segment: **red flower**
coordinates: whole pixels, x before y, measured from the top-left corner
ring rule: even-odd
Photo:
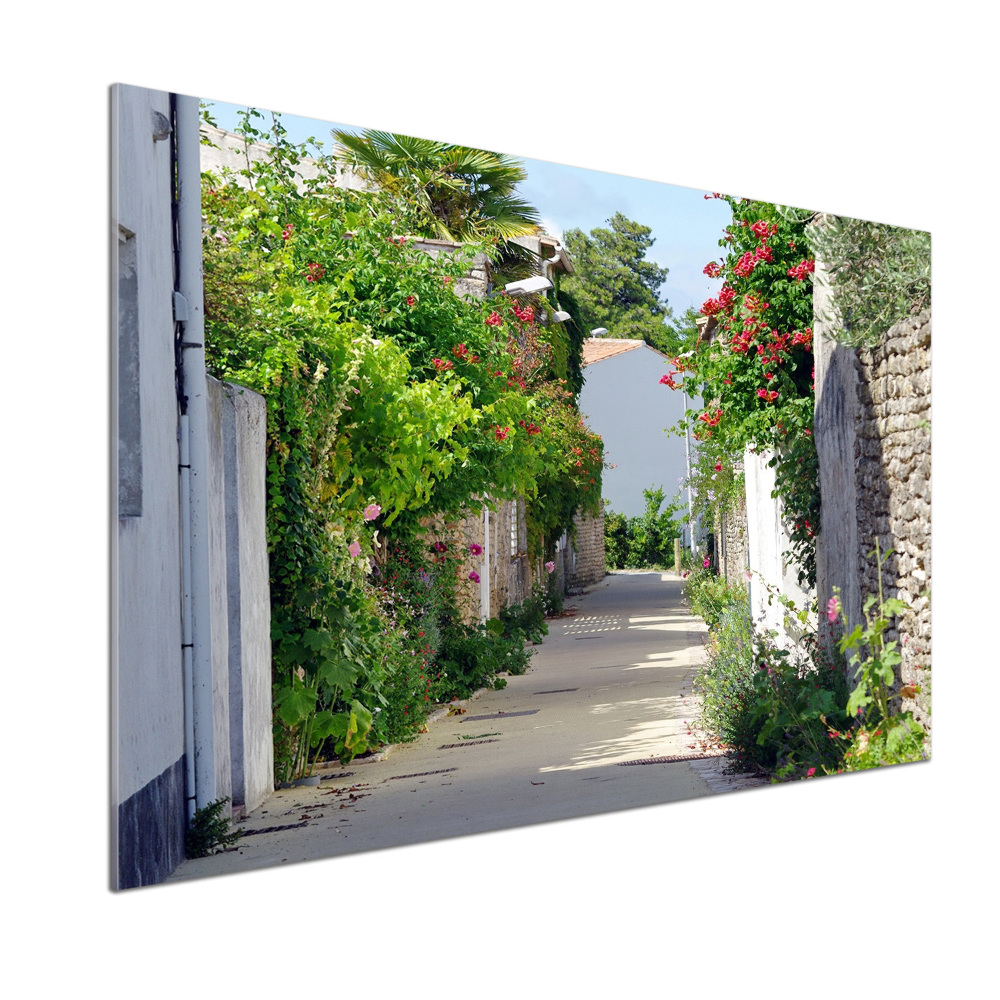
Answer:
[[[722,468],[721,462],[717,462],[715,466],[715,471],[719,472],[720,470],[721,472]]]
[[[435,367],[438,371],[452,369],[454,366],[453,361],[437,358],[432,360]]]
[[[485,324],[491,326],[498,326],[502,324],[502,318],[498,312],[493,311],[485,321]]]
[[[498,425],[495,425],[494,429],[496,440],[500,441],[504,440],[507,436],[509,432],[509,427],[502,428]]]
[[[416,300],[414,296],[408,296],[406,299],[407,306],[411,307],[415,304]]]

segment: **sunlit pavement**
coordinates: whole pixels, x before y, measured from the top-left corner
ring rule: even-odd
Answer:
[[[693,725],[698,708],[691,694],[691,678],[703,652],[704,624],[689,615],[681,600],[681,579],[671,573],[633,571],[613,574],[582,596],[565,599],[570,616],[549,621],[549,636],[536,648],[527,674],[509,678],[505,689],[485,692],[462,705],[465,714],[436,713],[415,742],[394,747],[377,758],[324,772],[319,787],[278,790],[240,825],[247,833],[234,848],[211,857],[184,862],[168,881],[208,876],[705,796],[746,784],[722,776],[722,760],[639,763],[660,757],[691,757],[707,750]]]

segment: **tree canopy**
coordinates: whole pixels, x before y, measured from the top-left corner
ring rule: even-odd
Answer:
[[[659,298],[659,291],[668,276],[668,269],[646,259],[646,253],[655,241],[651,236],[651,228],[629,219],[617,211],[608,222],[609,228],[598,227],[585,234],[580,228],[566,231],[563,241],[575,261],[575,274],[563,280],[561,288],[571,295],[578,310],[577,319],[587,331],[603,326],[613,338],[640,339],[663,350],[668,342],[666,324],[672,313],[667,303]]]

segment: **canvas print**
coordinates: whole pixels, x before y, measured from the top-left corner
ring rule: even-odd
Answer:
[[[725,192],[693,190],[424,138],[118,84],[112,91],[114,569],[112,693],[112,885],[123,890],[802,781],[930,760],[930,234]]]

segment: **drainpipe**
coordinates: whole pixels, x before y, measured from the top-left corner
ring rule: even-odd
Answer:
[[[696,550],[695,539],[695,530],[691,481],[690,435],[685,423],[685,449],[689,518],[689,547],[693,556]],[[682,389],[684,411],[687,412],[688,404],[686,390]]]
[[[183,621],[182,629],[185,676],[185,750],[190,784],[187,790],[188,814],[211,803],[216,785],[214,770],[215,749],[212,686],[208,496],[208,426],[204,339],[199,112],[199,98],[176,95],[177,244],[177,288],[174,295],[175,318],[179,326],[181,469]]]
[[[483,621],[489,620],[490,614],[490,522],[488,505],[484,504],[483,512],[484,524],[483,569],[480,581],[480,593],[481,615]]]

